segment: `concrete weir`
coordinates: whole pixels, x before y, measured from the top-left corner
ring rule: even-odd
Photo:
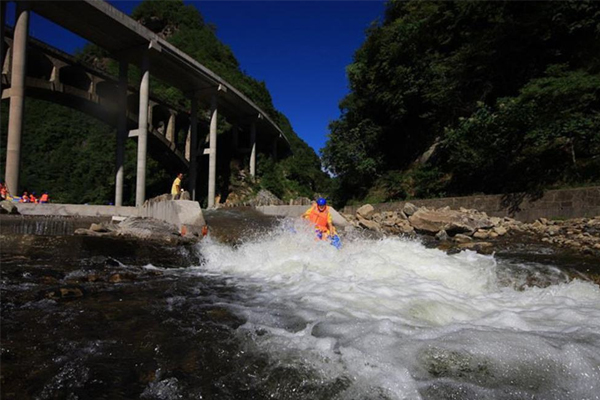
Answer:
[[[164,201],[149,201],[140,207],[109,206],[97,205],[46,204],[32,204],[28,203],[18,204],[18,211],[23,215],[33,215],[48,216],[52,215],[67,216],[96,217],[109,217],[113,216],[122,217],[137,217],[152,218],[172,224],[181,229],[184,225],[189,232],[199,231],[206,224],[199,204],[195,201],[181,200],[166,200]]]

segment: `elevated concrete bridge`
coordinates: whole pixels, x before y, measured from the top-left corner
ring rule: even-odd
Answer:
[[[61,104],[95,117],[112,126],[117,127],[119,108],[119,93],[118,80],[93,67],[76,61],[74,57],[35,39],[29,38],[27,51],[28,59],[25,83],[27,96]],[[187,170],[189,166],[191,148],[190,117],[188,112],[169,105],[150,95],[148,110],[149,151],[161,162],[172,164],[173,170]],[[130,137],[135,137],[138,124],[138,105],[139,93],[136,88],[130,85],[127,90],[126,117]],[[5,60],[2,72],[2,100],[11,98],[11,64],[12,32],[8,31],[5,37],[8,56]],[[199,128],[204,128],[208,125],[200,123]]]
[[[145,199],[146,160],[149,137],[154,154],[160,154],[159,160],[177,168],[189,168],[191,194],[195,199],[198,162],[203,153],[209,155],[208,188],[208,206],[214,207],[215,195],[217,143],[217,113],[221,113],[233,127],[235,144],[238,131],[249,132],[250,173],[255,176],[257,141],[270,144],[273,149],[282,148],[289,149],[289,144],[280,129],[268,115],[236,89],[211,71],[157,35],[103,1],[97,0],[74,1],[17,1],[14,33],[5,35],[4,25],[6,2],[2,2],[2,99],[10,99],[6,170],[6,181],[13,193],[18,190],[21,136],[23,123],[23,105],[25,94],[70,106],[100,118],[117,128],[117,137],[115,205],[122,206],[124,144],[126,137],[136,137],[138,142],[136,193],[136,205],[141,206]],[[119,78],[113,78],[56,49],[28,37],[30,12],[35,12],[110,52],[111,56],[119,62]],[[150,97],[149,82],[150,71],[160,80],[178,89],[191,100],[190,113]],[[128,64],[139,65],[142,77],[138,90],[127,83]],[[207,149],[203,149],[204,141],[199,142],[198,130],[205,126],[199,118],[208,113]]]

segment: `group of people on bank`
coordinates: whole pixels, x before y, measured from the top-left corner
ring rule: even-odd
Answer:
[[[9,191],[7,186],[4,182],[0,182],[0,199],[22,203],[41,203],[41,204],[49,202],[49,195],[47,191],[44,191],[42,195],[38,198],[36,195],[36,192],[29,193],[28,191],[24,191],[21,196],[12,196]]]

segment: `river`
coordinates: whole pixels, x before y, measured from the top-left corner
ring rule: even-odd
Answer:
[[[151,257],[143,262],[105,246],[97,251],[87,250],[74,258],[2,255],[2,399],[69,399],[105,398],[186,399],[600,399],[600,286],[583,279],[572,279],[550,255],[486,256],[467,251],[452,255],[424,245],[417,239],[398,238],[370,239],[356,235],[346,237],[340,251],[324,242],[316,242],[302,224],[288,220],[229,244],[210,236],[192,248],[173,250],[154,264]],[[60,294],[60,288],[75,290]]]

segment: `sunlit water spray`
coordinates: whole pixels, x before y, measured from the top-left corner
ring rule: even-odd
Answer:
[[[234,247],[207,240],[200,244],[205,261],[193,273],[225,276],[235,286],[252,289],[243,293],[254,293],[242,303],[230,306],[247,320],[238,333],[252,339],[258,351],[268,353],[280,363],[312,371],[311,379],[323,382],[340,382],[335,398],[489,398],[600,399],[600,287],[581,280],[569,281],[556,267],[512,263],[467,251],[452,255],[425,247],[418,241],[400,238],[377,240],[347,237],[340,251],[327,243],[316,241],[307,227],[287,221],[277,231]],[[530,287],[524,278],[533,272],[543,282],[542,287]]]

